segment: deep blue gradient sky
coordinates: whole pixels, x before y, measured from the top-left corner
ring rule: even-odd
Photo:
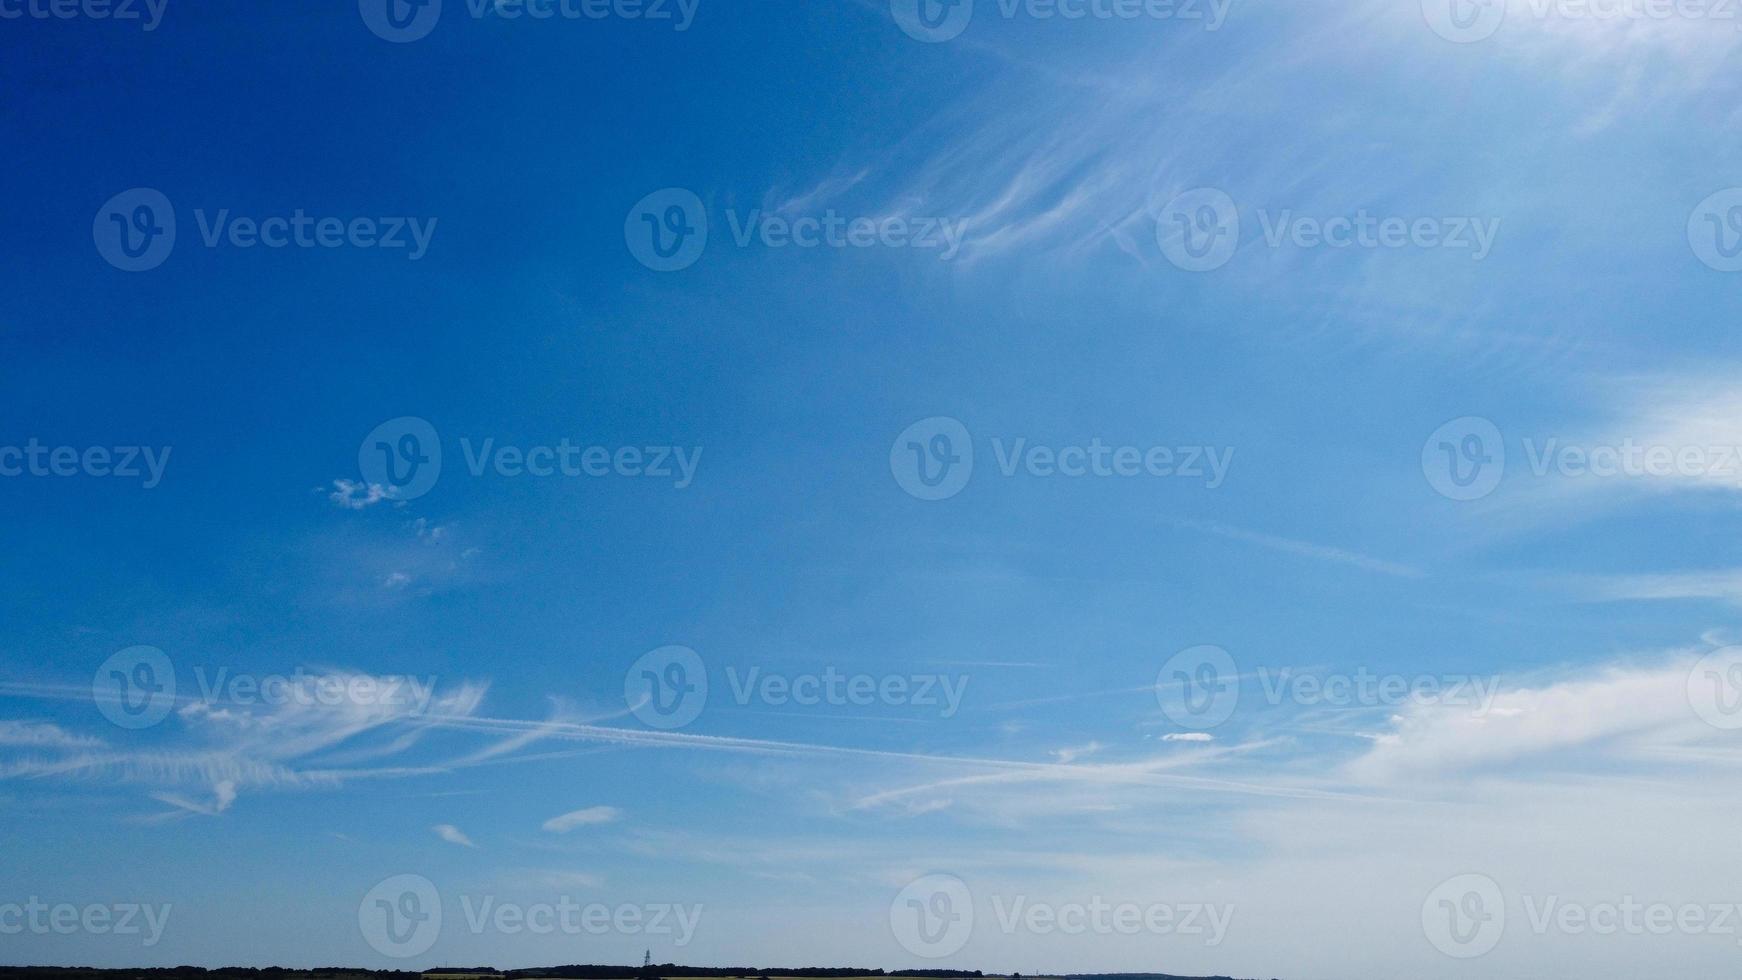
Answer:
[[[1737,516],[1742,278],[1702,260],[1702,201],[1742,182],[1735,21],[1541,15],[1516,2],[1494,36],[1461,44],[1436,35],[1420,3],[1234,1],[1225,21],[1005,18],[986,0],[957,39],[920,43],[879,2],[702,2],[689,30],[636,19],[477,20],[456,0],[425,39],[393,44],[369,31],[355,4],[170,4],[157,30],[107,19],[0,18],[6,304],[0,308],[0,447],[173,447],[160,486],[117,477],[0,475],[0,928],[6,902],[170,903],[161,942],[90,932],[0,934],[0,963],[374,965],[679,962],[1348,977],[1468,975],[1420,920],[1437,886],[1464,873],[1499,882],[1510,924],[1479,968],[1496,976],[1638,976],[1647,964],[1710,977],[1734,963],[1734,935],[1597,936],[1531,928],[1530,900],[1734,903],[1735,736],[1686,687],[1738,640]],[[633,932],[537,937],[466,928],[463,901],[556,902],[702,904],[692,941]],[[1227,936],[1069,936],[1000,927],[995,906],[1028,902],[1212,903],[1235,910]],[[202,699],[201,679],[297,672],[434,678],[437,700],[409,713]],[[429,250],[205,247],[199,221],[229,215],[433,219]],[[695,478],[470,475],[463,447],[558,445],[700,448]],[[762,216],[939,219],[965,228],[962,250],[739,246],[732,223]],[[1232,451],[1226,478],[1003,476],[997,454],[1023,444]],[[1498,223],[1491,251],[1270,246],[1263,231],[1283,215]],[[749,670],[962,680],[959,711],[906,703],[794,705],[732,695]],[[1267,697],[1264,680],[1283,668],[1314,677],[1494,678],[1504,691],[1488,706]],[[358,907],[379,881],[403,873],[433,881],[448,917],[434,946],[400,958],[371,944]],[[107,201],[135,187],[159,190],[176,211],[175,250],[149,272],[116,269],[92,238]],[[674,273],[644,267],[624,240],[638,201],[667,187],[696,194],[710,227],[700,260]],[[890,465],[904,429],[941,416],[972,433],[973,477],[949,500],[919,500]],[[372,493],[358,453],[377,425],[410,416],[439,432],[443,472],[427,494]],[[683,728],[659,729],[624,689],[642,655],[671,644],[696,651],[711,685],[705,709]],[[959,877],[975,899],[976,930],[961,949],[916,951],[892,921],[903,887],[927,874]],[[178,699],[161,723],[133,731],[104,719],[100,664],[143,644],[173,664]],[[1240,214],[1239,249],[1214,271],[1181,269],[1162,246],[1181,193],[1219,189]],[[1451,500],[1433,464],[1442,425],[1471,417],[1494,424],[1507,457],[1492,493]],[[1183,723],[1163,664],[1203,644],[1229,652],[1240,706],[1220,724]],[[1699,450],[1700,467],[1600,477],[1530,463],[1547,442]]]

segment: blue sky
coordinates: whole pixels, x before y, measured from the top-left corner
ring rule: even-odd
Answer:
[[[421,37],[381,37],[374,3],[208,10],[170,0],[157,22],[2,2],[8,300],[0,314],[0,505],[12,516],[0,556],[0,930],[10,903],[170,907],[156,941],[94,928],[12,930],[3,963],[374,965],[682,962],[1332,977],[1468,976],[1553,976],[1718,975],[1735,961],[1734,931],[1601,935],[1541,916],[1544,901],[1711,907],[1739,901],[1733,831],[1742,575],[1730,542],[1742,472],[1734,246],[1742,235],[1735,18],[1652,8],[1241,0],[1069,19],[989,0],[926,41],[900,2],[718,3],[540,18],[449,0]],[[702,909],[691,934],[627,927],[536,936],[467,918],[480,903]],[[1125,908],[1230,910],[1225,932],[1061,933],[1005,913],[1104,902]],[[383,942],[367,923],[378,887],[409,874],[430,885],[445,918],[427,944]],[[1441,896],[1458,908],[1473,874],[1496,888],[1506,927],[1491,944],[1434,926]],[[941,941],[901,919],[942,882],[971,931]],[[636,233],[676,207],[697,243],[665,272]],[[333,245],[260,245],[252,228],[301,218],[333,221]],[[121,239],[174,218],[174,244],[132,272]],[[1424,696],[1324,692],[1392,677]],[[1181,250],[1180,228],[1229,244],[1201,262]],[[677,708],[644,674],[708,689]],[[829,692],[796,704],[781,685]]]

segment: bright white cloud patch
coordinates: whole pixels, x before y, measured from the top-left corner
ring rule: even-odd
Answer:
[[[432,831],[441,839],[447,842],[470,848],[476,847],[473,841],[457,827],[451,824],[439,824],[432,827]]]
[[[1714,739],[1722,733],[1703,722],[1690,704],[1688,691],[1693,659],[1679,659],[1654,667],[1614,667],[1539,687],[1501,691],[1486,710],[1470,705],[1412,702],[1392,719],[1392,729],[1375,738],[1368,752],[1348,766],[1349,775],[1364,783],[1402,777],[1443,777],[1474,769],[1524,761],[1556,753],[1580,750],[1606,756],[1633,755],[1649,745],[1660,748]]]
[[[579,827],[604,824],[616,821],[620,816],[620,812],[617,808],[609,806],[594,806],[569,812],[545,821],[542,826],[544,830],[555,833],[566,833]]]

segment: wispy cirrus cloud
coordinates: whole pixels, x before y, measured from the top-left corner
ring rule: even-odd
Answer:
[[[601,805],[575,810],[546,820],[541,827],[546,831],[556,833],[566,833],[579,827],[600,825],[617,821],[621,816],[621,811],[614,807]]]
[[[25,747],[67,749],[100,749],[104,744],[102,740],[94,737],[70,733],[56,725],[42,722],[0,720],[0,747]]]
[[[240,702],[213,697],[181,696],[160,727],[111,744],[95,737],[72,734],[55,726],[15,721],[0,722],[0,746],[22,750],[0,761],[0,778],[99,780],[154,787],[148,797],[174,808],[163,815],[223,815],[249,790],[333,789],[353,780],[397,776],[408,770],[380,765],[383,760],[409,751],[443,718],[462,717],[477,712],[488,687],[470,682],[412,697],[402,679],[383,678],[352,672],[300,672],[285,678],[272,697]],[[12,689],[13,696],[90,701],[96,695],[88,688],[66,685]],[[187,794],[185,786],[205,786],[209,801]],[[333,697],[334,692],[364,692],[364,696]]]

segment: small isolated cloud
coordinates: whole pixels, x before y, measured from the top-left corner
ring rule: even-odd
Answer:
[[[393,589],[403,588],[411,582],[411,577],[406,573],[399,571],[395,571],[386,576],[383,580],[382,584],[384,588]]]
[[[477,847],[459,828],[450,824],[439,824],[432,827],[432,831],[441,839],[450,843],[470,848]]]
[[[1209,742],[1214,740],[1214,736],[1206,732],[1187,732],[1185,733],[1170,733],[1161,737],[1163,742]]]
[[[328,499],[341,508],[352,510],[361,510],[391,498],[389,491],[380,485],[363,483],[341,478],[333,481],[333,490],[328,494]]]
[[[1057,762],[1061,764],[1068,764],[1077,760],[1095,754],[1103,747],[1100,743],[1092,741],[1086,745],[1056,749],[1051,752]]]
[[[595,806],[570,812],[545,821],[542,827],[545,831],[556,833],[565,833],[578,827],[603,824],[616,821],[620,816],[620,812],[617,808],[609,806]]]

